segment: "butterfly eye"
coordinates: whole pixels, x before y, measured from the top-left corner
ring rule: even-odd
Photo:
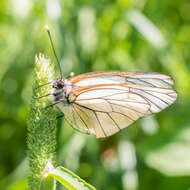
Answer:
[[[63,85],[62,83],[58,83],[57,86],[58,89],[60,89],[64,86]]]

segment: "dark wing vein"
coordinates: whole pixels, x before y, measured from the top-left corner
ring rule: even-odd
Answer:
[[[151,85],[151,87],[156,87],[156,86],[149,82],[142,79],[137,79],[140,81],[144,82],[146,84]],[[155,80],[155,78],[151,78],[151,79]]]
[[[107,114],[114,123],[118,128],[120,131],[121,129],[117,123],[115,121],[110,115],[108,112]]]
[[[124,99],[125,100],[122,100],[111,98],[111,96],[119,95],[124,94],[129,92],[119,92],[121,93],[117,93],[110,95],[100,97],[92,98],[79,99],[79,101],[92,100],[96,99],[111,100],[123,101],[124,102],[137,103],[136,101]],[[136,93],[132,92],[130,92],[139,96],[140,96],[140,95]],[[137,102],[140,104],[146,104],[143,102]],[[145,98],[141,96],[143,98],[143,99]],[[148,102],[147,103],[148,105]]]
[[[109,95],[104,96],[93,98],[89,98],[79,99],[80,101],[85,100],[90,100],[95,99],[104,98],[117,95],[122,94],[128,93],[128,91],[124,90],[116,89],[120,91],[125,91],[123,92],[116,93]],[[103,89],[104,88],[100,89],[102,88],[98,89],[98,90],[102,89],[101,90],[105,90],[106,89],[107,91],[108,88]],[[88,90],[88,92],[93,90],[97,90],[97,87],[96,89]],[[117,90],[115,89],[108,89],[111,90]],[[128,86],[127,88],[129,88]],[[80,94],[79,93],[79,95],[80,95]]]
[[[120,106],[126,108],[130,110],[132,110],[139,113],[144,115],[145,114],[141,112],[130,107],[122,105],[115,103],[111,103],[113,102],[108,101],[110,104]],[[137,101],[136,103],[138,103]]]
[[[136,87],[133,89],[136,89],[144,91],[148,91],[156,93],[165,94],[169,94],[173,92],[167,93],[163,92],[159,91],[160,92],[148,89],[145,89]],[[161,89],[166,90],[166,89],[171,91],[172,89],[174,93],[176,91],[171,88],[164,88],[156,87],[152,87],[153,89],[157,88],[155,89]],[[145,86],[145,88],[146,88],[146,87]],[[148,88],[149,88],[149,87],[148,86]]]
[[[139,79],[130,77],[126,79],[128,81],[126,82],[131,82],[133,84],[140,84],[140,83],[133,81],[128,80],[128,79],[132,79],[136,80],[140,82],[140,81],[143,82],[143,83],[148,85],[148,86],[152,85],[150,86],[153,87],[155,86],[150,83],[146,81],[142,80],[138,78]]]
[[[77,125],[76,118],[75,117],[73,109],[72,111],[72,115],[74,123],[74,125],[78,126]]]
[[[106,137],[107,137],[107,135],[104,130],[101,124],[101,122],[100,122],[98,117],[96,111],[94,111],[95,116],[103,132]]]
[[[165,103],[165,104],[169,106],[170,104],[164,100],[146,91],[144,92],[160,100]],[[159,94],[159,93],[158,92],[158,94]]]
[[[78,96],[86,92],[88,92],[96,90],[117,90],[126,92],[126,90],[122,89],[117,88],[119,89],[116,88],[102,88],[95,86],[89,86],[89,88],[85,91],[80,91],[82,92],[76,95]],[[111,95],[106,95],[109,96]],[[126,88],[128,88],[127,86]],[[111,87],[111,84],[110,85]]]
[[[172,85],[167,82],[167,81],[157,78],[149,78],[151,79],[161,81],[165,83],[171,88]],[[151,84],[150,82],[143,80],[148,78],[141,78],[143,79],[138,79],[146,83]],[[158,86],[154,86],[152,83],[152,86],[156,87]]]
[[[126,117],[132,121],[135,122],[137,120],[134,120],[127,115],[123,113],[116,111],[114,111],[112,112],[120,114]]]
[[[124,114],[123,114],[119,112],[117,112],[113,110],[113,112],[121,114],[125,116],[131,120],[134,121],[136,121],[129,116]],[[122,105],[111,103],[109,104],[115,105],[129,109],[129,108],[126,107]],[[144,114],[143,113],[143,115],[144,115]]]
[[[119,99],[114,99],[110,97],[110,98],[107,98],[105,99],[103,98],[104,100],[115,100],[115,101],[121,101],[121,102],[138,103],[138,104],[146,104],[146,103],[142,102],[133,101],[133,100],[122,99],[122,100]],[[139,94],[136,94],[137,96],[141,96]],[[131,93],[135,94],[136,93],[130,92]],[[143,98],[144,99],[144,97]],[[97,99],[97,98],[96,99]],[[99,98],[98,98],[99,99]],[[101,98],[100,99],[101,99]],[[148,104],[148,103],[147,104]]]
[[[81,120],[84,124],[88,131],[89,133],[89,129],[87,125],[83,119],[78,112],[74,105],[73,106],[73,107],[76,113]]]
[[[74,104],[78,106],[77,109],[78,109],[85,114],[88,119],[88,116],[85,111],[80,108],[80,106],[75,103]]]
[[[156,104],[151,100],[150,100],[146,97],[143,98],[147,101],[148,101],[159,109],[162,110],[164,108],[162,108]],[[150,107],[151,109],[151,106]]]
[[[103,111],[99,111],[98,109],[98,111],[90,108],[86,106],[82,105],[79,104],[75,102],[74,104],[75,104],[82,107],[92,111],[94,112],[94,111],[102,113],[107,113]],[[97,99],[99,99],[98,97]]]
[[[161,108],[153,102],[146,97],[145,97],[135,92],[131,92],[142,97],[142,98],[144,98],[147,102],[148,103],[151,109],[151,104],[152,104],[161,110],[163,109]],[[137,89],[140,90],[140,89]],[[149,102],[151,102],[149,103]],[[152,103],[150,104],[150,103]]]

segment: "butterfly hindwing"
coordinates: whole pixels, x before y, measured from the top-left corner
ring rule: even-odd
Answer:
[[[88,115],[86,120],[90,120],[91,125],[94,129],[97,138],[100,138],[110,136],[114,134],[120,130],[128,126],[138,119],[146,114],[149,110],[150,106],[145,99],[140,96],[124,90],[121,91],[116,88],[111,90],[106,88],[95,88],[88,91],[81,93],[76,99],[73,103],[73,107],[77,106],[79,109],[83,109],[84,113]],[[85,121],[85,117],[81,115],[84,121]]]

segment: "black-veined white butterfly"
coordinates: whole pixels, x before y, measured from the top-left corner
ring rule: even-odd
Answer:
[[[54,102],[52,105],[56,106],[60,112],[64,114],[65,119],[69,122],[72,127],[84,133],[96,135],[97,138],[102,138],[110,136],[118,132],[122,129],[128,126],[140,118],[147,115],[159,112],[173,103],[177,99],[177,94],[173,88],[174,82],[170,76],[163,74],[151,72],[131,72],[109,71],[107,72],[95,72],[83,74],[76,76],[72,76],[66,79],[62,77],[56,80],[52,84]],[[48,28],[47,30],[51,41],[51,37]]]

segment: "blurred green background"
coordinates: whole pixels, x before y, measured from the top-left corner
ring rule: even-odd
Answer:
[[[63,120],[58,122],[58,130],[57,163],[70,169],[98,189],[111,190],[169,190],[190,190],[190,184],[190,0],[184,0],[100,0],[49,0],[43,1],[31,0],[0,0],[0,7],[0,189],[15,190],[24,190],[27,186],[26,178],[28,169],[26,158],[27,151],[26,144],[26,123],[28,115],[31,92],[32,76],[35,54],[42,52],[55,62],[47,35],[43,27],[47,23],[50,28],[65,77],[73,70],[76,74],[98,70],[145,71],[159,72],[171,75],[175,80],[175,87],[179,95],[178,100],[170,107],[158,114],[141,119],[127,129],[123,130],[118,134],[105,140],[98,140],[93,136],[85,135],[75,131]],[[58,72],[55,78],[59,76]]]

